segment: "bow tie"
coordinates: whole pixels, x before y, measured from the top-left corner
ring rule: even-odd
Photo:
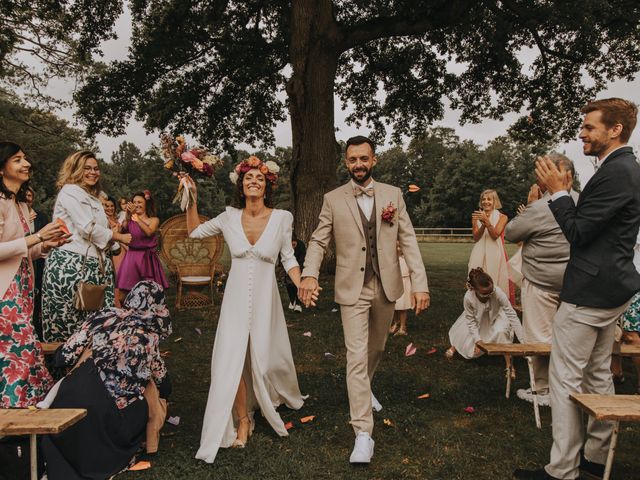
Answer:
[[[374,195],[374,189],[373,187],[369,188],[364,188],[358,185],[354,185],[354,195],[357,197],[364,195],[371,197],[375,196]]]

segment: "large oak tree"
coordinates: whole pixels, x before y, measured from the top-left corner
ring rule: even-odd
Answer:
[[[463,121],[479,121],[484,118],[501,119],[508,111],[522,114],[511,132],[525,140],[546,141],[573,137],[579,118],[579,107],[615,78],[632,79],[640,63],[640,4],[635,0],[493,0],[250,0],[242,1],[132,0],[133,34],[127,59],[99,66],[76,96],[79,114],[86,121],[89,133],[122,134],[132,113],[151,129],[165,129],[191,134],[204,143],[231,147],[240,142],[268,145],[274,142],[273,126],[289,114],[292,127],[293,148],[290,172],[297,231],[306,239],[316,222],[323,194],[335,185],[338,154],[334,122],[335,98],[354,109],[348,120],[367,127],[381,140],[388,127],[396,139],[423,129],[442,117],[446,104],[461,111]],[[104,15],[123,6],[116,0],[110,0]],[[109,35],[107,28],[94,34]]]

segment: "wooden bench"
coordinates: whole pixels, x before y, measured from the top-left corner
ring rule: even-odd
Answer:
[[[551,344],[543,343],[526,343],[522,344],[518,343],[508,344],[479,342],[478,346],[483,352],[491,356],[502,355],[508,355],[514,357],[525,357],[527,361],[529,373],[531,390],[533,397],[533,403],[536,426],[541,429],[539,408],[532,357],[537,356],[549,356],[551,353]],[[640,357],[640,345],[620,344],[616,344],[613,349],[612,354],[630,357]],[[507,375],[505,398],[509,398],[511,389],[511,377]]]
[[[57,342],[43,343],[45,342],[41,343],[41,344],[43,352],[45,355],[50,355],[54,354],[58,347],[64,343],[62,342]]]
[[[47,409],[43,410],[31,409],[0,409],[0,435],[12,436],[19,435],[30,435],[30,462],[31,480],[38,480],[37,469],[37,434],[55,434],[60,433],[86,416],[87,412],[85,409]]]
[[[605,467],[603,480],[609,480],[616,448],[620,421],[640,421],[640,396],[634,395],[610,395],[588,394],[571,394],[570,398],[591,416],[597,420],[608,420],[614,422],[614,428]]]

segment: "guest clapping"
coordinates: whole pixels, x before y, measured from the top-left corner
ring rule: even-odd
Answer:
[[[158,242],[156,233],[160,223],[159,219],[156,215],[154,202],[150,192],[146,190],[134,194],[131,201],[127,206],[127,217],[122,228],[132,236],[128,249],[117,273],[117,288],[125,295],[138,282],[145,279],[154,281],[167,289],[169,285],[156,251]]]
[[[47,224],[36,233],[29,234],[29,209],[25,203],[31,165],[21,147],[12,142],[0,142],[0,408],[25,408],[39,402],[51,386],[52,380],[44,364],[41,346],[35,336],[32,323],[34,288],[34,275],[32,260],[40,257],[50,250],[66,241],[60,225],[53,223]]]
[[[53,218],[63,220],[72,235],[71,242],[52,252],[47,258],[44,274],[42,305],[43,333],[45,341],[64,341],[75,332],[87,317],[87,312],[76,309],[74,303],[78,282],[82,280],[106,286],[104,301],[105,306],[112,306],[114,301],[113,263],[105,256],[104,251],[112,246],[112,242],[128,243],[132,237],[128,234],[114,233],[109,227],[109,223],[98,195],[101,190],[100,183],[100,167],[95,155],[86,149],[71,155],[65,160],[58,175],[57,185],[60,190],[55,202]]]
[[[468,265],[468,271],[478,267],[482,268],[509,297],[511,303],[515,304],[515,293],[510,285],[507,258],[504,246],[503,234],[508,218],[498,210],[502,207],[497,191],[488,188],[480,194],[479,210],[472,213],[472,226],[473,238],[475,243],[471,253]]]

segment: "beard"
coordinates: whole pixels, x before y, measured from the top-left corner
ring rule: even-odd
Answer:
[[[372,170],[367,168],[361,167],[357,169],[352,170],[354,171],[349,170],[349,175],[353,181],[360,185],[367,181],[371,176],[372,174]],[[364,176],[360,179],[356,177],[356,173],[358,172],[362,172],[363,171],[365,172]]]
[[[598,156],[607,149],[607,145],[605,143],[595,139],[587,143],[583,143],[583,154],[593,156]]]

